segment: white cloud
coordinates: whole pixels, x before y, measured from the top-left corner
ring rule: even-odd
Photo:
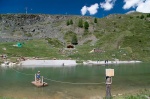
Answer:
[[[139,4],[137,8],[136,7],[136,11],[146,13],[150,13],[150,0],[146,0],[145,2]]]
[[[150,13],[150,0],[124,0],[125,6],[124,4],[123,9],[126,9],[135,8],[137,12]]]
[[[103,8],[105,10],[111,10],[114,6],[116,0],[105,0],[105,2],[101,3],[100,4],[101,8]]]
[[[97,13],[99,8],[99,6],[96,2],[93,6],[92,4],[90,7],[89,6],[87,10],[89,11],[90,15],[93,15]]]
[[[93,15],[97,13],[99,8],[99,7],[98,3],[96,3],[90,6],[91,7],[83,6],[81,10],[81,14],[84,15],[88,12],[91,14],[89,15]]]
[[[132,8],[136,7],[141,0],[124,0],[125,4],[123,7],[123,9],[128,9],[132,7],[134,7]]]
[[[83,6],[81,10],[81,14],[84,15],[87,13],[87,7],[85,6]]]

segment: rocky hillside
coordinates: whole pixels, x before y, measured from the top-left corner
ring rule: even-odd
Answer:
[[[134,34],[138,32],[144,32],[143,29],[145,30],[145,29],[149,30],[149,25],[150,19],[149,14],[131,13],[133,14],[123,15],[117,15],[119,14],[110,15],[104,18],[99,18],[95,24],[94,19],[93,17],[75,16],[55,15],[51,15],[21,14],[10,14],[0,15],[0,35],[1,39],[3,39],[7,38],[7,39],[3,41],[9,41],[19,39],[28,39],[49,38],[56,38],[62,42],[70,41],[65,37],[70,33],[75,34],[73,33],[77,34],[80,43],[78,44],[82,44],[88,41],[95,43],[99,40],[103,38],[103,35],[106,39],[108,35],[114,35],[118,36],[118,42],[126,35]],[[83,26],[86,21],[90,24],[88,30],[85,30],[84,27],[79,27],[78,25],[81,18],[83,22]],[[69,25],[68,26],[66,22],[70,20],[74,21],[73,22],[73,24]]]
[[[20,52],[20,56],[38,56],[36,50],[41,44],[41,48],[38,53],[41,53],[41,57],[50,56],[55,58],[57,53],[59,58],[61,55],[56,52],[61,50],[55,48],[54,52],[55,54],[52,53],[48,55],[49,51],[53,50],[54,48],[47,49],[47,53],[44,54],[43,52],[46,46],[53,45],[52,47],[59,48],[66,47],[67,44],[71,42],[74,36],[76,36],[78,41],[78,45],[76,48],[77,52],[71,54],[67,54],[67,56],[61,56],[63,57],[86,59],[96,59],[94,60],[101,59],[112,59],[116,58],[124,60],[139,60],[150,61],[150,55],[149,57],[150,51],[150,14],[136,13],[132,13],[128,14],[123,15],[119,14],[115,14],[102,18],[87,17],[83,16],[55,15],[21,14],[0,14],[0,42],[4,42],[21,41],[32,39],[37,40],[36,43],[38,42],[38,45],[33,44],[35,41],[27,42],[35,46],[30,46],[26,45],[21,49],[26,49],[32,50],[32,55],[29,53],[24,53],[24,54]],[[9,48],[9,44],[5,44],[1,43],[2,48],[7,46],[7,52],[2,50],[2,54],[5,53],[15,57],[14,53],[18,54],[18,49],[13,48],[14,52]],[[92,54],[93,56],[88,52],[95,48],[98,50],[98,53]],[[33,51],[36,53],[33,55]],[[50,45],[47,45],[47,41],[48,43]]]
[[[9,41],[16,40],[21,39],[19,40],[30,39],[47,38],[56,38],[62,42],[65,42],[64,37],[65,33],[70,32],[72,32],[78,34],[83,34],[84,30],[85,29],[80,29],[77,25],[78,19],[82,18],[83,19],[90,22],[94,18],[88,17],[73,16],[57,15],[46,15],[26,14],[7,14],[3,15],[0,15],[0,37],[1,37],[0,41]],[[69,20],[71,19],[73,20],[73,24],[68,26],[66,24],[67,21]],[[95,30],[91,29],[89,30],[92,32]],[[90,27],[92,27],[91,25]]]
[[[0,17],[0,41],[8,41],[25,40],[29,39],[50,38],[56,38],[60,41],[64,43],[69,42],[71,38],[66,38],[66,35],[67,37],[69,33],[77,34],[77,36],[79,44],[83,44],[87,42],[90,42],[91,44],[95,44],[98,40],[103,39],[103,35],[107,38],[108,35],[114,35],[120,33],[118,37],[118,40],[114,43],[116,43],[115,47],[125,35],[134,34],[132,33],[136,31],[136,29],[145,28],[149,29],[150,28],[148,23],[150,22],[150,17],[146,14],[134,13],[135,14],[121,15],[113,14],[115,15],[110,15],[104,18],[97,18],[97,22],[94,22],[94,18],[92,17],[77,16],[55,15],[47,15],[41,14],[43,15],[33,14],[1,14]],[[80,18],[81,20],[82,18],[83,24],[83,26],[86,21],[90,24],[88,30],[85,30],[84,27],[82,28],[78,26]],[[67,21],[68,21],[71,20],[74,22],[70,25],[67,25]],[[144,14],[144,18],[140,17]]]

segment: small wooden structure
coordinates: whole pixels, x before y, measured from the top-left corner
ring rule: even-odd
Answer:
[[[67,48],[74,48],[74,46],[70,44],[71,45],[67,45]]]
[[[42,79],[38,81],[36,79],[36,73],[35,76],[35,81],[32,81],[31,83],[36,86],[39,87],[49,86],[48,85],[48,83],[44,82],[43,81],[43,77],[42,75]]]
[[[110,77],[114,76],[114,69],[106,69],[106,76],[110,76]]]

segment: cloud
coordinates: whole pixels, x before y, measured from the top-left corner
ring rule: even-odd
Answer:
[[[90,8],[89,6],[87,10],[89,11],[90,15],[94,15],[95,14],[98,12],[99,7],[98,3],[93,4],[95,5],[91,5]]]
[[[140,3],[136,9],[136,11],[146,13],[150,13],[150,0],[146,0],[145,2]]]
[[[81,14],[84,15],[88,12],[91,14],[89,15],[93,15],[97,13],[99,8],[99,7],[98,3],[96,3],[90,6],[91,7],[83,6],[81,10]]]
[[[124,0],[125,6],[124,4],[123,9],[126,9],[135,8],[137,12],[150,13],[150,0]]]
[[[103,8],[105,10],[111,10],[114,6],[116,0],[105,0],[105,2],[101,3],[100,4],[101,8]]]
[[[136,7],[141,0],[124,0],[125,4],[123,7],[123,9],[128,9],[132,7],[134,7],[132,8]]]
[[[85,6],[83,6],[81,10],[81,14],[84,15],[87,13],[87,7]]]

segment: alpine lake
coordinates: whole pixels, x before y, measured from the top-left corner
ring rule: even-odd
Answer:
[[[106,93],[105,76],[105,69],[109,68],[114,69],[114,77],[112,77],[111,92],[112,95],[137,93],[137,91],[146,89],[150,89],[150,63],[134,63],[132,64],[123,64],[101,65],[81,65],[73,66],[65,67],[67,66],[55,67],[36,67],[32,66],[28,67],[24,67],[4,68],[0,67],[0,97],[5,98],[9,97],[17,99],[98,99],[93,97],[104,97]],[[48,86],[39,88],[31,84],[32,81],[34,81],[34,76],[37,71],[41,71],[41,76],[44,76],[44,82],[48,83]]]

